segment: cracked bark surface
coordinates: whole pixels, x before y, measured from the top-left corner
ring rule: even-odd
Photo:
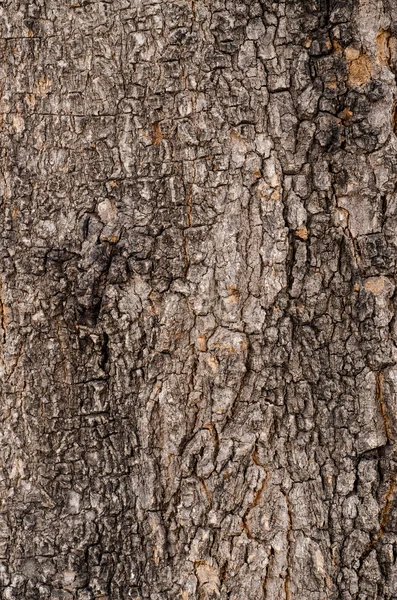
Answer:
[[[64,2],[3,0],[0,4],[0,104],[1,300],[0,304],[2,392],[0,442],[0,590],[4,600],[190,600],[397,599],[396,392],[397,129],[397,3],[393,0],[260,0],[129,0]]]

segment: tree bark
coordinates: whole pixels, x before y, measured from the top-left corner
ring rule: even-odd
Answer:
[[[397,511],[396,489],[397,383],[396,323],[397,195],[396,138],[397,8],[396,0],[119,0],[107,1],[3,0],[0,5],[1,350],[2,395],[0,441],[0,595],[6,600],[348,600],[397,599]]]

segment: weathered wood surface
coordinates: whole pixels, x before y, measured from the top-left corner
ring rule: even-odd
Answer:
[[[116,0],[110,1],[3,0],[0,4],[0,126],[2,395],[0,439],[0,590],[4,600],[227,600],[397,599],[396,390],[397,139],[396,135],[397,1]]]

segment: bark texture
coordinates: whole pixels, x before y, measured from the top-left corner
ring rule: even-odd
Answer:
[[[396,495],[397,377],[396,328],[397,190],[396,134],[397,8],[396,0],[115,0],[111,1],[1,0],[0,9],[1,376],[2,384],[0,443],[0,595],[6,600],[350,600],[397,599],[397,500]]]

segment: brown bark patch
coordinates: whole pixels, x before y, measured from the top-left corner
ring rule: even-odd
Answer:
[[[391,117],[391,125],[394,132],[397,136],[397,105],[396,103],[393,107]]]
[[[186,198],[187,214],[188,227],[191,227],[192,223],[192,188],[191,188]]]
[[[229,298],[229,302],[232,304],[236,304],[238,303],[240,294],[238,290],[235,286],[231,285],[232,286],[228,286]]]
[[[198,336],[197,341],[198,341],[199,349],[202,352],[206,352],[207,346],[206,341],[206,337],[204,336]]]
[[[43,98],[49,93],[49,89],[52,85],[52,81],[46,78],[47,77],[43,74],[37,83],[34,89],[33,90],[33,95]]]
[[[378,33],[375,39],[376,43],[376,58],[377,62],[383,66],[389,66],[390,62],[390,51],[389,42],[391,35],[389,31],[381,29]]]
[[[333,76],[331,76],[328,80],[326,84],[328,88],[334,90],[332,89],[337,89],[337,81],[335,77]]]
[[[301,239],[305,241],[308,239],[308,231],[306,227],[304,226],[300,226],[296,231],[296,236]]]
[[[2,283],[0,279],[0,324],[1,330],[2,328],[4,333],[8,322],[7,313],[7,309],[5,303],[3,299],[2,288]]]
[[[162,135],[161,127],[159,123],[155,123],[153,124],[152,125],[152,141],[154,145],[159,145],[160,143],[164,138],[163,133]]]
[[[216,358],[217,357],[215,357],[211,355],[207,360],[207,362],[214,374],[215,373],[219,370],[219,364]]]
[[[209,505],[212,506],[212,500],[210,492],[209,492],[204,480],[205,479],[199,478],[200,486],[206,498]]]
[[[361,54],[360,51],[349,46],[345,51],[346,60],[347,60],[348,81],[351,85],[358,86],[363,86],[371,80],[371,61],[369,56],[365,54]]]
[[[385,404],[383,400],[383,373],[379,372],[377,377],[376,386],[376,390],[377,400],[379,404],[384,424],[386,436],[389,442],[391,438],[391,430],[389,420],[388,418]]]
[[[380,514],[379,530],[375,536],[370,542],[365,550],[362,558],[362,562],[366,558],[382,536],[384,535],[389,519],[394,497],[396,486],[396,473],[392,473],[390,479],[389,487],[386,493],[383,507]]]
[[[383,277],[372,277],[368,279],[367,279],[365,283],[364,284],[365,289],[366,289],[372,293],[372,294],[377,295],[381,294],[384,291],[385,287],[385,278]]]
[[[343,47],[342,46],[338,41],[334,39],[332,42],[332,52],[335,53],[339,53],[343,51]]]
[[[240,141],[246,143],[246,138],[241,135],[238,131],[234,130],[233,129],[230,133],[230,137],[235,140]]]
[[[349,121],[353,115],[353,112],[349,109],[347,107],[342,111],[338,114],[338,116],[341,120],[342,119],[344,125],[346,125]]]

